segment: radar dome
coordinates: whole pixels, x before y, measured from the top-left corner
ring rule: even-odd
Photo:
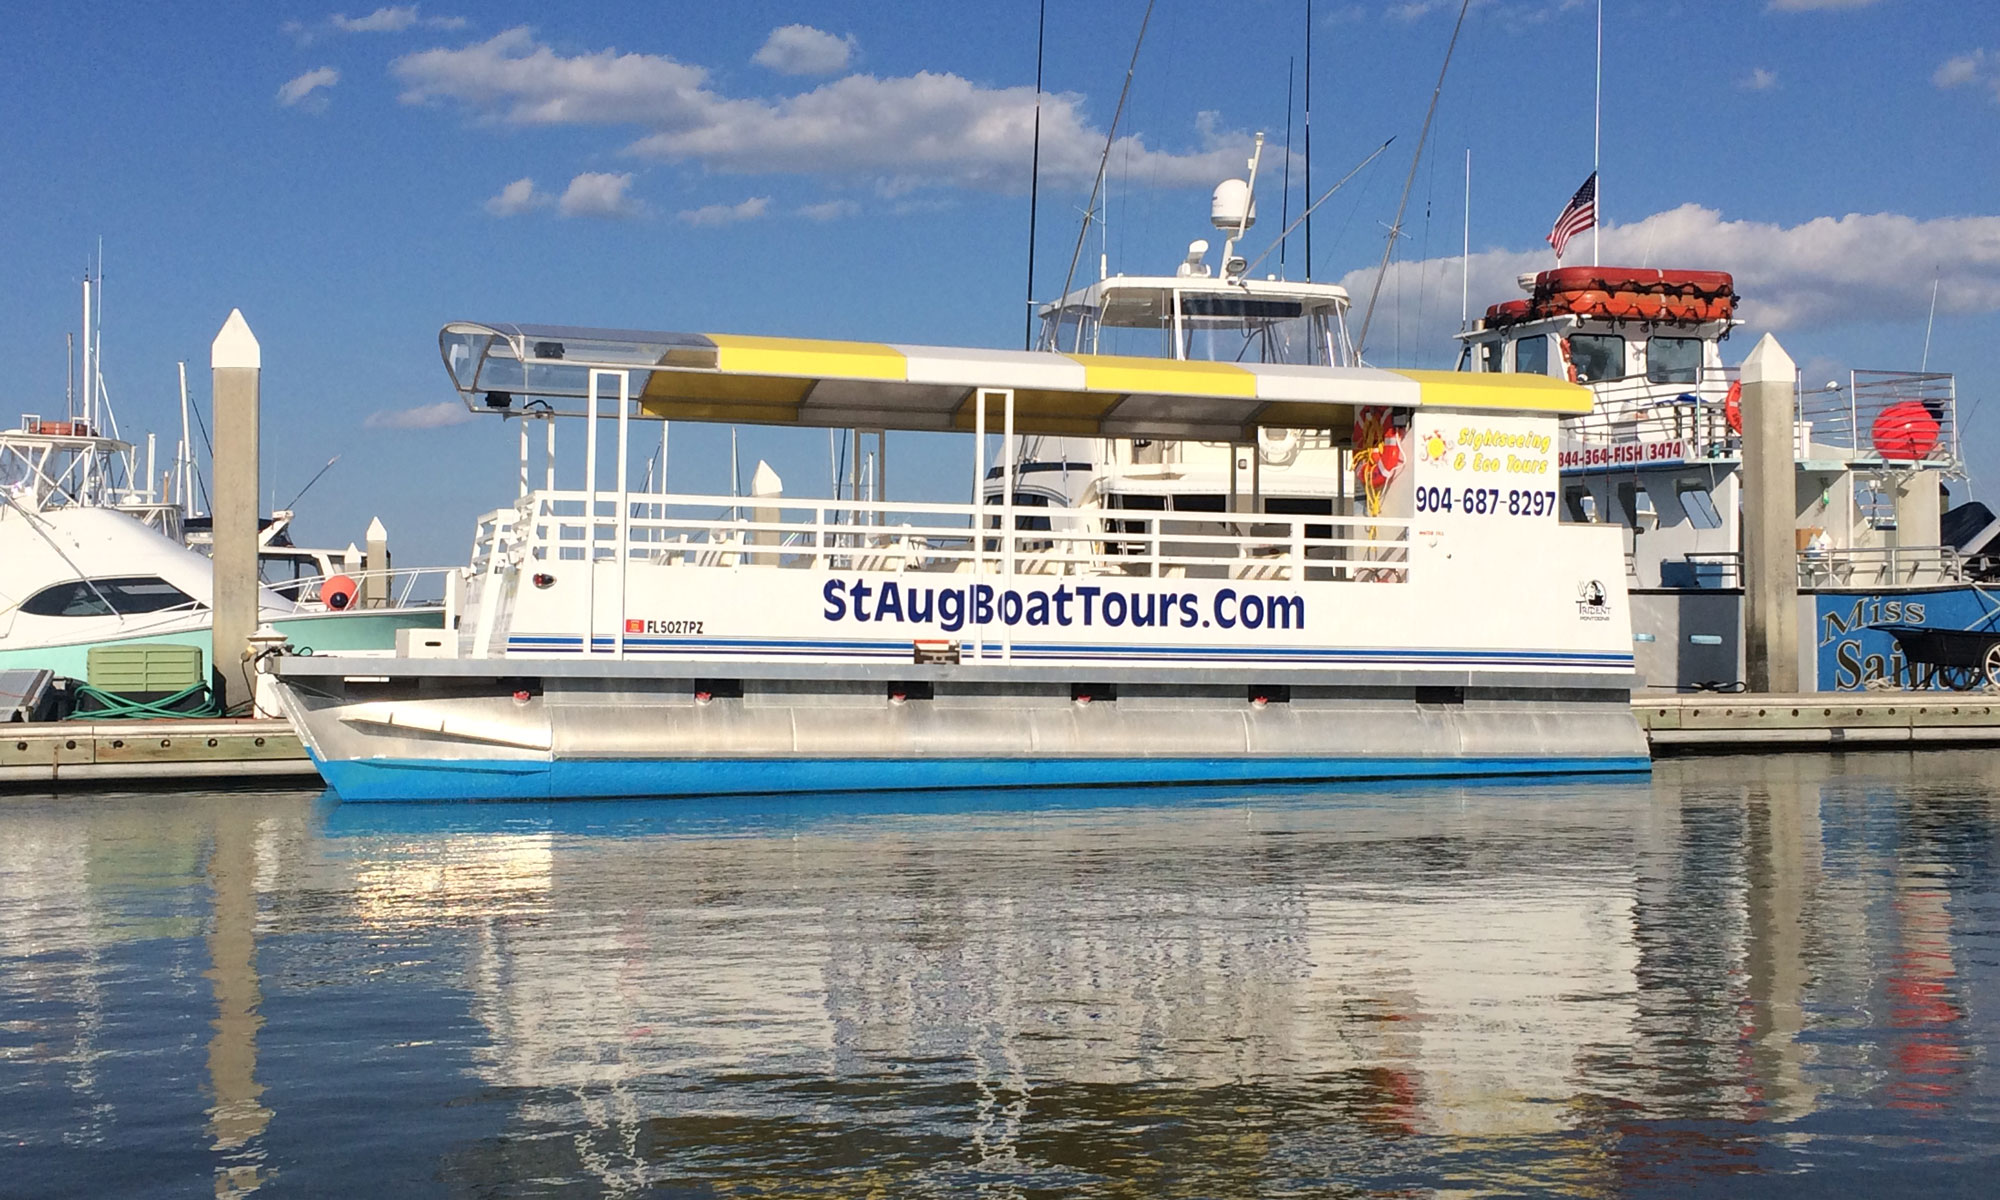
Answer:
[[[1226,179],[1214,189],[1211,205],[1211,222],[1219,230],[1231,233],[1254,226],[1256,218],[1254,195],[1248,182],[1241,179]]]

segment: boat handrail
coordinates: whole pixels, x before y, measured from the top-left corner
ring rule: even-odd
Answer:
[[[460,570],[453,567],[391,567],[375,571],[361,570],[340,571],[332,575],[308,575],[263,585],[305,606],[316,608],[325,607],[320,594],[325,584],[331,579],[343,576],[357,584],[357,594],[347,610],[427,607],[441,602],[449,578]],[[439,583],[438,598],[434,599],[427,592],[422,599],[415,598],[419,582],[432,579]],[[379,595],[371,595],[370,583],[377,580],[384,582]]]
[[[517,562],[593,559],[702,567],[776,566],[832,570],[963,572],[990,574],[1086,575],[1107,573],[1352,580],[1406,579],[1411,521],[1371,516],[1208,512],[1156,513],[1137,509],[1088,512],[1015,508],[1016,529],[1002,530],[1003,509],[990,505],[670,494],[629,495],[621,553],[616,494],[537,491],[524,498],[512,532],[502,534],[496,518],[489,554],[518,555]],[[1050,528],[1023,528],[1022,521],[1049,518]],[[982,512],[989,523],[979,530],[971,522]],[[677,514],[674,509],[699,509],[700,515]]]
[[[1963,556],[1952,545],[1886,546],[1806,548],[1796,554],[1799,587],[1875,587],[1926,583],[1955,584],[1968,581]],[[1730,588],[1743,586],[1743,554],[1739,551],[1688,552],[1681,557],[1699,579],[1706,567],[1714,580],[1704,586]]]

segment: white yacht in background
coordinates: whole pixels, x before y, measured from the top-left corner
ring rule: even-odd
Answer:
[[[17,430],[0,430],[0,583],[0,668],[40,668],[61,677],[86,678],[90,648],[115,644],[185,644],[209,650],[211,623],[212,562],[180,540],[182,507],[128,484],[119,464],[133,452],[131,444],[97,434],[85,421],[27,418]],[[394,647],[397,628],[441,628],[445,614],[437,605],[332,608],[326,601],[343,592],[358,597],[359,590],[312,579],[290,596],[266,586],[261,593],[260,614],[296,645],[331,650],[384,652]]]

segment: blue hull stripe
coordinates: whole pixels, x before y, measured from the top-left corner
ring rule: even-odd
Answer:
[[[1193,659],[1243,663],[1310,663],[1376,666],[1415,665],[1434,667],[1475,666],[1574,667],[1630,671],[1635,659],[1628,653],[1515,650],[1489,651],[1403,649],[1241,648],[1017,643],[1012,652],[1016,659],[1036,660],[1115,659],[1122,661],[1186,662]],[[627,653],[709,656],[845,657],[907,660],[911,652],[908,641],[668,638],[631,635],[624,640]],[[581,654],[582,637],[519,635],[508,638],[508,650],[553,654]],[[610,651],[616,647],[616,637],[595,636],[592,648]],[[998,654],[999,643],[985,643],[983,651]]]
[[[1379,779],[1633,773],[1651,770],[1647,758],[1430,757],[1426,758],[1184,758],[706,759],[529,761],[376,759],[326,761],[313,759],[334,792],[347,801],[511,800],[579,799],[1164,784],[1292,783]]]

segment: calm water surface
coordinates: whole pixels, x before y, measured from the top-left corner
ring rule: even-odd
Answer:
[[[340,806],[311,792],[0,797],[0,1194],[29,1196],[658,1194],[668,1196],[1994,1195],[2000,1173],[1999,753],[1668,761],[1650,780],[1360,787],[1268,793],[1111,792],[851,801],[427,807]]]

